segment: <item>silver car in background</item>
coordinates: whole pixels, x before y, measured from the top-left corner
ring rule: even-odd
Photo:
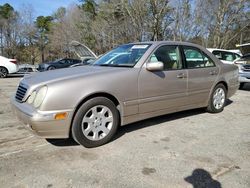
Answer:
[[[112,139],[118,127],[134,122],[161,115],[189,109],[205,107],[209,112],[217,113],[222,111],[226,103],[226,99],[232,96],[237,90],[239,86],[238,77],[238,69],[236,65],[223,64],[213,55],[203,47],[191,43],[171,42],[166,42],[155,42],[133,43],[119,46],[96,60],[92,66],[76,67],[72,68],[39,73],[25,77],[20,83],[17,89],[16,95],[12,99],[12,103],[13,109],[21,121],[31,130],[38,135],[45,138],[67,138],[72,135],[75,141],[86,147],[95,147],[106,143]]]

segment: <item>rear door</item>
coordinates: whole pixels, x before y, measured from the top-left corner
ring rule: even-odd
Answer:
[[[206,104],[209,97],[210,91],[216,79],[219,72],[219,69],[209,56],[207,55],[199,49],[195,47],[185,46],[182,47],[184,59],[185,60],[188,73],[188,100],[190,105],[199,106],[207,105]]]
[[[178,108],[185,105],[187,102],[187,70],[183,69],[183,65],[181,59],[179,48],[179,46],[175,45],[163,45],[158,48],[150,57],[148,61],[159,61],[163,62],[164,66],[164,71],[154,71],[152,72],[147,70],[145,65],[143,66],[139,75],[138,82],[139,107],[140,114],[147,113],[152,113],[160,111],[168,112],[169,111],[173,111]]]

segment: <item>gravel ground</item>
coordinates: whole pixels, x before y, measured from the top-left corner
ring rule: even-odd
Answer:
[[[167,115],[147,120],[121,127],[115,139],[106,145],[92,149],[82,147],[69,140],[56,140],[50,142],[32,135],[12,114],[9,101],[15,90],[21,77],[12,77],[0,80],[0,187],[28,187],[32,188],[71,187],[158,187],[215,187],[250,188],[250,85],[245,86],[244,90],[239,90],[229,101],[223,112],[218,114],[209,114],[200,109]]]

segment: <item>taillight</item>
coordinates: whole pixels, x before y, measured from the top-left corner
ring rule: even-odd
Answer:
[[[17,61],[15,60],[10,60],[11,63],[17,64]]]

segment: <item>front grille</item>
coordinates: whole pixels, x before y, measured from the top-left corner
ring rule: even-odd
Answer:
[[[244,69],[249,69],[250,71],[250,65],[248,64],[244,65],[243,66]]]
[[[27,89],[26,87],[20,84],[18,87],[17,91],[16,92],[16,96],[15,97],[17,101],[22,102],[23,99],[26,93]]]

